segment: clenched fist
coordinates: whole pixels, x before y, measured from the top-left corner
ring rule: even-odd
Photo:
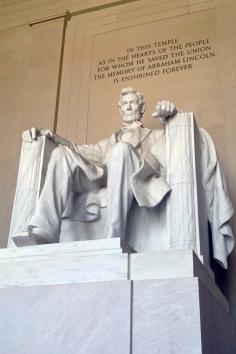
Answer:
[[[159,118],[162,123],[164,123],[167,118],[172,116],[177,113],[177,110],[175,104],[169,101],[165,100],[158,102],[155,108],[155,112],[152,113],[152,117],[157,118]]]

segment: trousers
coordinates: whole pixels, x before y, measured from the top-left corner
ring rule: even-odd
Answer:
[[[141,159],[131,144],[123,142],[117,142],[111,149],[108,160],[104,166],[93,165],[78,153],[73,151],[66,147],[57,147],[53,152],[49,164],[45,181],[37,206],[29,224],[28,229],[38,228],[48,235],[47,243],[53,243],[59,241],[61,223],[63,211],[65,210],[69,195],[71,191],[79,194],[103,187],[107,185],[107,202],[108,214],[105,234],[107,238],[116,237],[124,238],[128,212],[132,203],[134,197],[131,186],[131,181],[132,177],[140,167]]]

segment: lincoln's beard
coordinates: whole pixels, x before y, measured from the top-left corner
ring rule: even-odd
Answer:
[[[122,112],[122,117],[124,122],[129,123],[130,121],[130,123],[135,121],[140,120],[141,116],[140,111],[124,111],[126,112]]]

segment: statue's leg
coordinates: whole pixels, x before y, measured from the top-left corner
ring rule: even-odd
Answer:
[[[140,159],[131,144],[120,142],[113,147],[108,165],[107,190],[107,203],[108,207],[107,224],[105,232],[106,237],[120,237],[124,239],[127,216],[130,207],[133,199],[133,194],[131,186],[131,178],[140,167]]]
[[[89,169],[89,165],[75,152],[65,147],[58,147],[53,151],[48,168],[44,186],[41,193],[40,197],[33,216],[28,226],[29,234],[33,240],[39,243],[54,243],[59,241],[62,214],[65,209],[69,194],[71,190],[82,192],[93,188],[97,188],[98,184],[95,177],[92,181],[88,180],[94,176],[86,176],[86,169]]]

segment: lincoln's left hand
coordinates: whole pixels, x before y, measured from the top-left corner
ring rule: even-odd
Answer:
[[[159,118],[162,123],[163,123],[170,117],[176,114],[177,113],[177,109],[174,103],[172,103],[172,102],[165,100],[158,102],[155,108],[155,112],[153,114],[152,112],[152,117],[157,118]]]

